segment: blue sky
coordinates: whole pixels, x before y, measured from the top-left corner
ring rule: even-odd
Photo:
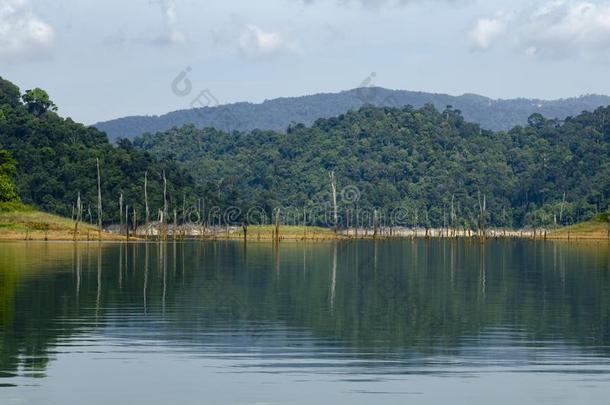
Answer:
[[[546,0],[535,1],[473,0],[107,0],[0,0],[0,74],[23,88],[44,87],[59,106],[61,114],[89,124],[103,120],[134,114],[158,114],[189,107],[201,92],[208,91],[205,103],[245,101],[257,102],[277,97],[339,91],[358,87],[374,72],[372,84],[390,88],[459,94],[476,93],[496,98],[530,97],[559,98],[591,93],[610,94],[610,81],[606,79],[610,60],[610,1]],[[183,71],[190,84],[188,95],[178,95],[171,84]]]

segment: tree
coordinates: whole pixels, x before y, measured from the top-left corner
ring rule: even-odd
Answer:
[[[20,102],[20,91],[18,87],[9,81],[5,80],[0,76],[0,106],[7,104],[12,107],[17,106]]]
[[[15,185],[12,178],[16,171],[15,166],[16,162],[8,151],[4,150],[0,150],[0,202],[20,202],[19,197],[17,193]]]
[[[34,88],[36,89],[26,91],[22,98],[27,107],[29,112],[39,116],[43,114],[48,110],[57,111],[57,106],[51,101],[47,92],[39,88]]]
[[[544,125],[546,121],[544,117],[539,113],[533,113],[528,119],[528,125],[537,129],[541,129]]]

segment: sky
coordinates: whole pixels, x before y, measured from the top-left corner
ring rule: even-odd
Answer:
[[[370,85],[390,88],[453,94],[475,93],[495,98],[524,97],[550,99],[592,94],[610,94],[610,1],[555,0],[121,0],[0,0],[0,75],[26,90],[37,86],[47,90],[63,116],[88,124],[124,116],[161,114],[180,109],[242,101],[261,102],[267,99],[340,91]]]

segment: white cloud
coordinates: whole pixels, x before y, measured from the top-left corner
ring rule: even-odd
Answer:
[[[503,42],[530,56],[558,58],[570,57],[597,58],[601,56],[607,58],[610,50],[610,1],[593,2],[578,0],[552,0],[536,7],[532,7],[506,15],[497,15],[496,17],[480,19],[470,33],[471,42],[477,49],[488,49],[495,43]]]
[[[178,24],[176,12],[176,4],[175,0],[160,0],[161,9],[164,27],[162,35],[154,41],[155,44],[162,45],[177,45],[185,43],[185,37],[178,28]]]
[[[52,46],[55,34],[53,28],[47,23],[34,14],[29,5],[27,0],[3,0],[0,4],[0,56],[11,58],[30,58],[38,56],[42,54]]]
[[[281,53],[292,52],[296,50],[295,45],[280,32],[269,31],[265,31],[257,26],[250,24],[243,26],[239,35],[238,42],[239,49],[244,55],[252,57],[261,57],[277,55]]]
[[[264,29],[257,25],[245,22],[239,15],[233,14],[231,17],[230,23],[224,24],[223,29],[212,31],[213,39],[216,44],[232,52],[237,51],[244,57],[255,59],[260,59],[269,58],[281,55],[300,53],[300,48],[297,43],[285,32],[274,30]]]
[[[469,34],[471,43],[474,48],[484,50],[490,48],[496,39],[502,36],[506,33],[508,20],[506,16],[502,13],[501,13],[491,18],[483,18],[478,20],[475,27]]]

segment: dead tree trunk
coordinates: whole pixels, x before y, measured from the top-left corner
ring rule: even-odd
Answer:
[[[181,235],[182,239],[184,239],[186,235],[185,236],[186,228],[186,195],[187,194],[183,193],[183,197],[182,214],[182,224]]]
[[[359,217],[359,209],[357,204],[355,207],[355,237],[358,238],[359,222],[360,224]]]
[[[280,222],[280,218],[281,212],[279,208],[276,209],[275,220],[275,226],[274,237],[276,242],[279,242],[280,236],[279,237]]]
[[[207,231],[207,227],[206,210],[206,203],[205,198],[202,198],[201,205],[202,214],[201,212],[202,218],[201,216],[203,232],[204,235]]]
[[[559,223],[562,224],[563,214],[565,203],[566,198],[566,194],[564,191],[562,201],[560,209]]]
[[[349,236],[350,228],[350,210],[348,209],[347,208],[345,213],[346,215],[346,231],[348,236]]]
[[[479,216],[479,235],[482,241],[484,241],[486,236],[485,226],[486,204],[486,196],[484,193],[483,197],[483,201],[481,202],[480,190],[479,192],[478,190],[478,195],[479,211],[480,209]]]
[[[413,228],[413,232],[412,239],[416,239],[417,237],[417,231],[419,224],[419,213],[417,208],[415,208],[414,211]],[[426,209],[426,211],[426,222],[427,220],[427,216],[428,214]]]
[[[80,191],[78,193],[76,208],[76,218],[74,232],[73,238],[76,242],[78,232],[79,222],[81,221],[82,217],[82,206],[81,202]]]
[[[164,185],[163,192],[164,203],[163,208],[163,218],[161,226],[162,226],[163,232],[163,240],[167,239],[167,232],[166,221],[165,223],[167,216],[167,182],[165,174],[165,171],[163,171],[163,181]]]
[[[101,178],[100,173],[99,158],[96,158],[97,172],[98,197],[98,239],[101,240],[102,222],[102,209],[101,188]]]
[[[243,238],[245,242],[247,239],[248,226],[248,222],[247,221],[243,221],[242,224],[243,234]]]
[[[454,206],[454,195],[452,195],[451,204],[450,219],[451,235],[449,236],[455,237],[456,235],[456,218]]]
[[[377,209],[374,210],[373,225],[374,229],[373,234],[373,238],[375,239],[377,238],[378,230],[378,214]]]
[[[308,238],[307,237],[307,215],[306,208],[304,208],[303,211],[303,223],[304,239]]]
[[[127,204],[125,207],[125,232],[127,240],[128,242],[129,240],[130,235],[129,228],[129,220],[128,216],[129,212],[129,207]]]
[[[119,200],[119,211],[120,221],[119,234],[122,234],[123,232],[123,228],[124,224],[123,219],[123,195],[121,192]]]
[[[429,218],[428,211],[426,208],[425,215],[425,238],[428,239],[429,239],[430,235],[429,234],[429,228],[430,224],[429,223]]]
[[[447,228],[446,211],[446,207],[447,206],[443,205],[443,227],[441,231],[441,237],[446,237],[447,235]]]
[[[177,228],[177,210],[175,207],[173,211],[174,216],[173,221],[173,229],[172,234],[174,242],[176,240]]]
[[[163,213],[161,209],[158,209],[158,219],[157,221],[159,225],[157,227],[157,232],[158,240],[161,240],[162,238],[162,234],[163,230],[162,228],[162,224],[164,220]]]
[[[145,231],[146,233],[145,238],[148,239],[149,233],[149,225],[150,219],[149,214],[148,196],[147,191],[147,172],[145,172],[144,183],[144,190],[145,210]]]
[[[336,185],[336,181],[334,173],[334,171],[330,171],[329,174],[332,192],[333,214],[334,230],[335,234],[337,232],[338,224],[338,210],[337,206]]]

